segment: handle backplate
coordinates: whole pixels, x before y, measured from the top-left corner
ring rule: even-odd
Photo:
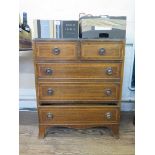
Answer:
[[[108,67],[106,70],[106,74],[108,75],[112,75],[113,73],[112,67]]]
[[[49,112],[46,114],[47,118],[48,119],[53,119],[53,114],[50,112]]]
[[[54,55],[59,55],[60,53],[60,49],[58,48],[53,48],[52,51]]]
[[[106,114],[105,112],[105,116],[107,119],[111,119],[112,117],[112,113],[111,112],[107,112]]]
[[[50,68],[47,68],[45,71],[47,75],[51,75],[53,72],[54,71]]]
[[[112,94],[112,90],[111,89],[107,89],[106,88],[105,93],[107,96],[111,96]]]
[[[99,56],[100,54],[101,56],[105,54],[106,51],[105,48],[100,48],[98,52],[99,52]]]
[[[52,95],[53,95],[54,91],[52,88],[48,88],[47,93],[49,96]]]

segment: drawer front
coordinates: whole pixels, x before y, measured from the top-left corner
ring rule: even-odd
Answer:
[[[36,43],[36,50],[35,55],[37,59],[42,60],[76,60],[77,58],[77,43],[73,42],[52,42],[46,43],[48,42],[43,42],[41,43]]]
[[[121,75],[121,68],[122,64],[120,63],[45,63],[47,64],[39,63],[41,64],[37,64],[37,70],[39,79],[40,78],[55,78],[60,79],[58,78],[69,79],[79,79],[83,78],[92,79],[98,78],[103,79],[110,79],[108,78],[120,79]]]
[[[66,101],[72,101],[70,102],[77,101],[117,101],[119,98],[119,92],[120,87],[119,83],[69,83],[65,82],[67,83],[40,83],[39,86],[39,99],[43,101],[51,101],[49,102],[61,101],[65,102]]]
[[[122,60],[124,55],[123,52],[123,44],[118,42],[103,42],[105,43],[99,42],[83,42],[85,43],[81,43],[81,58],[87,60]]]
[[[114,123],[119,121],[119,112],[118,108],[113,107],[106,108],[108,107],[96,107],[98,106],[90,107],[68,107],[64,107],[58,106],[60,107],[41,108],[39,109],[40,123],[43,124],[59,124],[57,125],[66,124],[83,124],[81,123],[89,124],[93,123],[95,126],[95,124],[106,123],[110,123],[114,122]]]

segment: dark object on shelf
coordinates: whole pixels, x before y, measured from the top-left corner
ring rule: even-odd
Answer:
[[[95,39],[99,38],[116,39],[125,39],[126,37],[126,16],[99,16],[85,15],[85,13],[82,17],[80,13],[79,18],[79,36],[80,38]]]
[[[135,58],[134,61],[132,74],[131,85],[132,88],[135,88]]]
[[[23,22],[21,22],[21,19],[19,15],[19,50],[21,51],[27,49],[32,49],[32,37],[31,30],[28,24],[27,23],[27,13],[24,12],[23,15]]]
[[[78,38],[79,37],[79,33],[78,30],[79,30],[78,21],[62,21],[62,38]]]
[[[135,125],[135,114],[133,117],[133,125]]]
[[[27,25],[27,13],[25,12],[23,12],[23,25]]]
[[[23,20],[22,29],[29,33],[30,33],[30,28],[27,22],[27,13],[25,12],[23,12]]]

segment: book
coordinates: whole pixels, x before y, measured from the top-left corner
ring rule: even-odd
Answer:
[[[50,38],[54,38],[54,21],[52,20],[50,20],[49,23],[50,36]]]
[[[41,38],[41,29],[40,20],[37,20],[37,28],[38,38]]]
[[[41,38],[50,38],[50,29],[49,20],[40,20],[41,34]]]
[[[69,20],[71,21],[63,21],[62,24],[63,22],[62,27],[62,38],[78,38],[79,36],[79,30],[78,21],[74,20]]]
[[[53,38],[56,38],[56,21],[54,19],[53,28]]]
[[[33,20],[34,36],[33,34],[34,38],[54,38],[54,21],[52,20]]]
[[[33,36],[34,38],[38,38],[38,31],[37,24],[37,20],[33,20]]]
[[[62,34],[61,29],[61,21],[59,20],[55,20],[54,23],[54,38],[60,39],[61,37],[62,39],[61,34]]]

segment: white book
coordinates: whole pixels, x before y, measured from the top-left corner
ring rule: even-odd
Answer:
[[[53,32],[53,37],[56,38],[56,21],[54,19],[54,23]]]
[[[38,38],[38,33],[37,20],[33,20],[33,36],[34,38]]]
[[[50,34],[50,38],[54,38],[54,21],[52,20],[50,20],[49,23]]]

